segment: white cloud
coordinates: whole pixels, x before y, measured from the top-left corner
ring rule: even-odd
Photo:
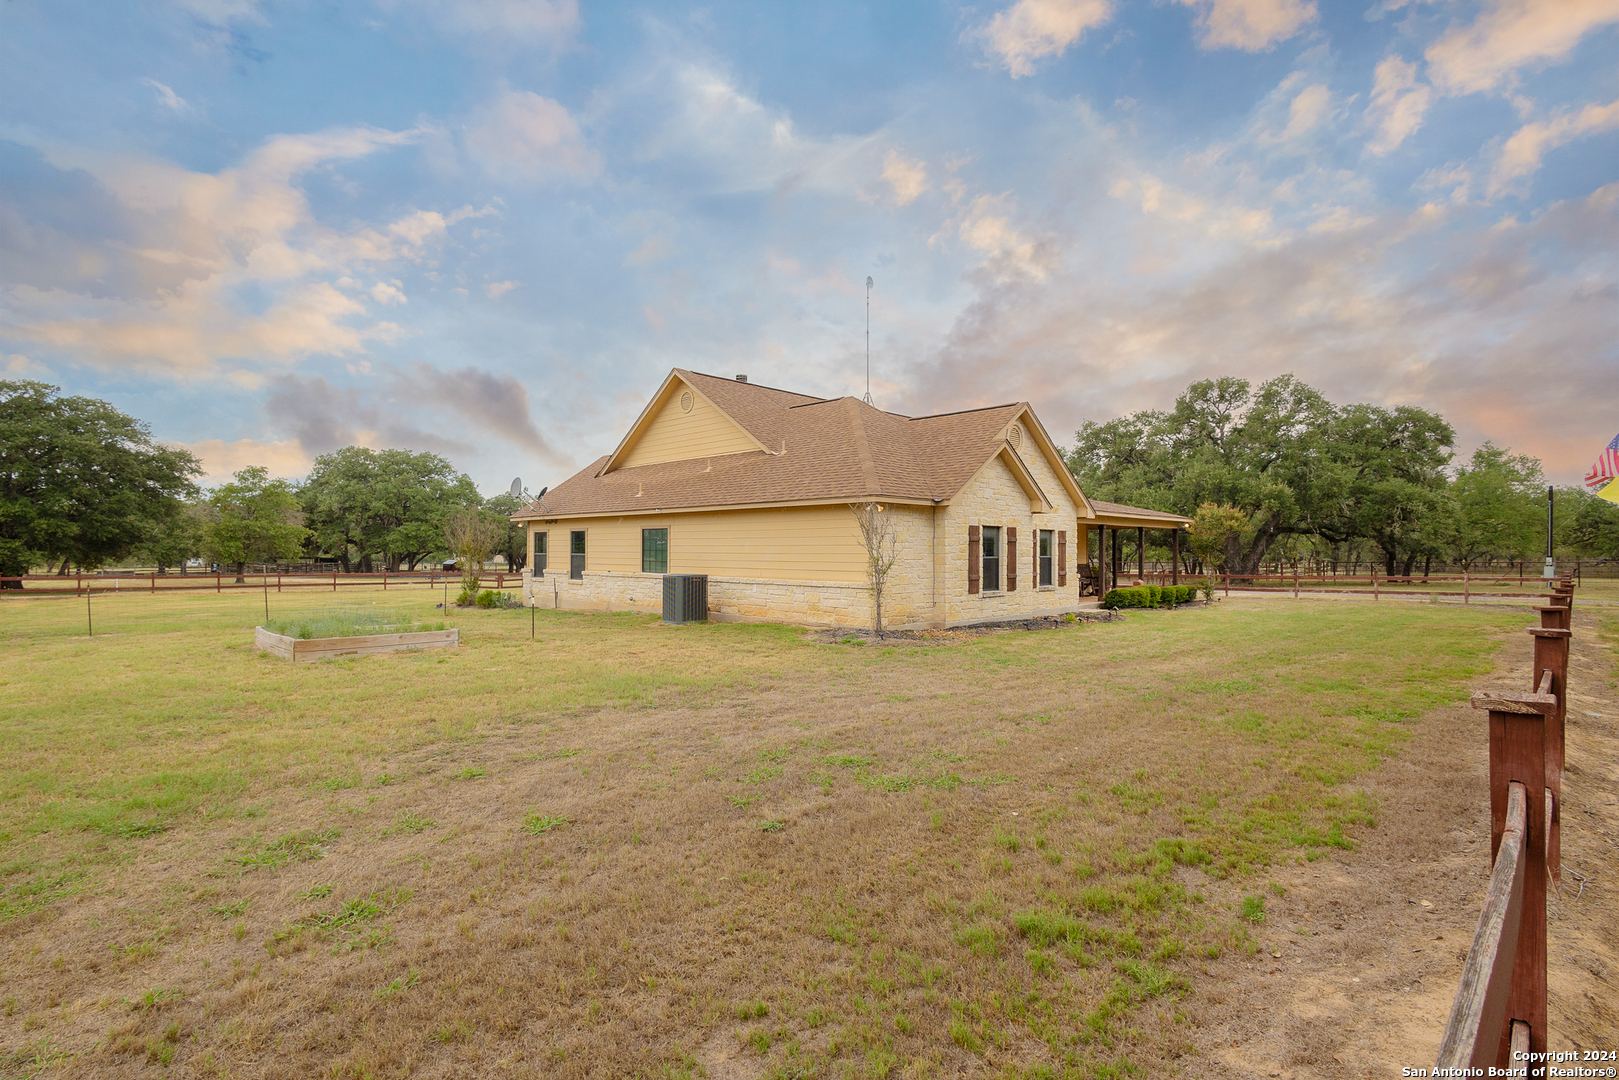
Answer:
[[[1016,206],[1007,196],[979,195],[970,202],[961,217],[956,231],[961,241],[969,248],[985,255],[987,268],[999,278],[1021,276],[1043,281],[1053,269],[1053,252],[1048,245],[1029,238],[1012,224],[1011,218]]]
[[[1489,90],[1509,80],[1523,66],[1561,61],[1587,33],[1619,21],[1619,0],[1493,0],[1471,25],[1455,25],[1426,51],[1430,79],[1443,93],[1460,94]]]
[[[565,40],[580,28],[578,0],[404,0],[404,3],[421,11],[439,27],[453,32],[486,36],[530,44]],[[389,0],[384,7],[400,6],[398,0]]]
[[[485,293],[491,299],[498,299],[521,284],[513,280],[506,280],[485,285]]]
[[[790,113],[764,104],[740,90],[728,73],[710,66],[677,61],[648,75],[636,104],[656,120],[654,130],[643,141],[636,157],[642,162],[672,162],[709,192],[772,191],[784,197],[802,189],[844,195],[860,192],[881,171],[877,155],[888,142],[879,132],[860,137],[837,135],[825,138],[806,137],[797,132]]]
[[[1367,148],[1372,154],[1381,155],[1391,152],[1420,127],[1432,100],[1432,89],[1417,79],[1417,65],[1395,56],[1388,56],[1375,68],[1373,92],[1366,114],[1367,120],[1377,131]]]
[[[79,261],[78,278],[26,281],[10,291],[7,318],[16,333],[62,351],[78,361],[170,373],[223,374],[226,361],[282,365],[312,354],[346,355],[364,353],[367,341],[396,340],[408,332],[389,321],[368,321],[365,303],[344,291],[388,264],[415,263],[458,220],[494,212],[466,207],[447,215],[419,210],[386,225],[336,229],[316,220],[298,183],[303,172],[330,161],[362,157],[411,142],[416,133],[359,128],[275,137],[220,173],[195,173],[152,159],[103,157],[50,147],[46,156],[59,168],[81,168],[97,179],[116,210],[122,242],[103,241]],[[393,278],[359,295],[381,305],[403,303],[402,283]]]
[[[1316,130],[1329,115],[1331,107],[1331,93],[1325,85],[1315,84],[1307,87],[1294,97],[1289,105],[1288,122],[1280,137],[1280,141],[1289,141],[1301,138]]]
[[[467,151],[492,174],[510,179],[532,181],[560,174],[590,176],[600,170],[600,157],[587,145],[574,119],[561,104],[532,92],[507,89],[476,113],[466,134]]]
[[[19,378],[26,378],[45,374],[47,370],[43,365],[22,354],[12,354],[8,355],[0,354],[0,361],[4,361],[0,368],[8,375]]]
[[[1112,16],[1111,0],[1019,0],[1013,6],[999,12],[987,24],[970,33],[983,41],[986,51],[997,57],[1014,78],[1033,75],[1035,61],[1048,56],[1059,56],[1080,39],[1086,31],[1106,23]]]
[[[250,22],[264,25],[267,21],[259,10],[258,0],[176,0],[176,7],[211,25],[224,26],[234,22]]]
[[[191,111],[191,105],[170,87],[154,79],[148,78],[142,78],[139,82],[151,88],[156,92],[159,102],[174,111],[183,113]]]
[[[1582,137],[1619,128],[1619,99],[1606,105],[1589,104],[1581,109],[1564,112],[1547,120],[1533,122],[1523,126],[1502,144],[1490,176],[1488,194],[1492,199],[1511,190],[1517,181],[1533,175],[1540,167],[1545,153]]]
[[[1183,5],[1197,9],[1198,44],[1203,49],[1232,48],[1247,51],[1261,51],[1293,36],[1319,16],[1314,0],[1179,0]]]
[[[272,442],[265,442],[245,438],[229,442],[217,439],[175,444],[194,454],[200,461],[204,471],[198,482],[207,487],[228,481],[238,470],[260,465],[268,469],[272,477],[296,479],[308,474],[313,458],[296,439]]]
[[[922,162],[906,158],[891,148],[886,155],[881,176],[892,188],[895,200],[901,206],[907,205],[921,195],[928,187],[926,168]]]

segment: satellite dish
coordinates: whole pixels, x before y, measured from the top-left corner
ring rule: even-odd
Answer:
[[[541,498],[549,491],[548,486],[546,487],[542,487],[538,497]]]
[[[523,486],[520,477],[514,479],[511,483],[509,491],[512,497],[517,498],[521,497]]]

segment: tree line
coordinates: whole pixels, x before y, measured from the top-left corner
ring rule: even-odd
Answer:
[[[96,399],[62,396],[58,388],[32,381],[0,381],[0,576],[15,578],[34,571],[92,570],[133,558],[166,569],[200,558],[242,572],[248,563],[331,559],[347,570],[411,570],[423,561],[454,551],[474,534],[483,557],[502,555],[517,570],[527,561],[524,529],[508,519],[520,504],[508,492],[484,499],[470,478],[437,454],[352,446],[318,457],[308,477],[295,481],[272,478],[264,467],[248,467],[214,488],[200,488],[201,465],[192,453],[155,442],[147,425]]]
[[[1204,533],[1219,533],[1209,559],[1236,573],[1256,573],[1266,562],[1311,560],[1337,568],[1372,555],[1388,575],[1406,576],[1437,563],[1469,569],[1538,562],[1545,548],[1546,483],[1540,461],[1486,442],[1463,461],[1456,460],[1454,428],[1439,414],[1413,406],[1336,405],[1289,374],[1255,386],[1231,376],[1193,383],[1168,411],[1147,410],[1080,428],[1066,461],[1084,491],[1101,499],[1197,517]],[[1619,559],[1619,508],[1578,487],[1558,488],[1555,545],[1559,557]]]

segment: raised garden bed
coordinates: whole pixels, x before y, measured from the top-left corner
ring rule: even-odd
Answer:
[[[295,663],[354,656],[429,648],[454,648],[459,646],[459,629],[434,630],[372,634],[346,637],[298,638],[276,633],[261,626],[255,628],[255,645],[260,651],[267,652]]]

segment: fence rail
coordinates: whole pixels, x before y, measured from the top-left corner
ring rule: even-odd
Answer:
[[[0,577],[0,600],[81,597],[93,593],[169,593],[204,591],[221,592],[240,590],[284,592],[293,589],[316,588],[335,592],[345,587],[434,588],[463,581],[463,576],[454,570],[365,574],[247,573],[239,583],[234,572],[199,574],[79,575],[72,577],[37,575]],[[485,572],[478,577],[479,586],[500,590],[521,587],[522,572]]]
[[[1540,579],[1509,575],[1471,576],[1433,575],[1388,576],[1375,573],[1355,576],[1295,573],[1291,575],[1264,573],[1245,574],[1222,571],[1211,576],[1222,593],[1276,593],[1298,595],[1304,590],[1335,595],[1370,595],[1378,600],[1386,590],[1392,595],[1413,595],[1427,597],[1458,597],[1469,604],[1473,597],[1522,599],[1544,597],[1545,592],[1509,592],[1496,590]],[[1120,581],[1138,578],[1148,584],[1167,585],[1177,580],[1172,571],[1150,571],[1146,574],[1132,576],[1120,571]],[[1206,580],[1206,575],[1178,575],[1178,583],[1196,583]],[[1445,585],[1461,585],[1460,589],[1444,589]]]
[[[1548,603],[1537,607],[1542,624],[1527,630],[1535,642],[1529,693],[1474,693],[1471,705],[1488,713],[1492,874],[1440,1048],[1437,1067],[1450,1070],[1483,1070],[1477,1073],[1447,1072],[1440,1075],[1546,1075],[1547,1021],[1547,882],[1560,880],[1561,777],[1565,760],[1564,732],[1574,581],[1567,575],[1555,583]],[[1524,1069],[1519,1073],[1488,1073],[1488,1069]]]

